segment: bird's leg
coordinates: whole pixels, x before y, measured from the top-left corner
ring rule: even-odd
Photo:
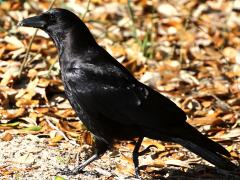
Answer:
[[[139,151],[141,144],[143,140],[143,137],[140,137],[137,141],[134,148],[132,156],[133,156],[133,160],[135,171],[135,175],[138,179],[139,177],[139,166],[138,168],[139,164],[139,160],[138,159],[139,155]]]
[[[68,169],[68,168],[61,171],[60,173],[66,175],[76,175],[82,172],[83,169],[89,164],[95,160],[100,158],[102,154],[103,155],[106,152],[108,148],[108,144],[107,144],[103,141],[101,141],[97,139],[95,140],[95,144],[94,151],[95,151],[93,155],[82,163],[74,168],[73,170]]]

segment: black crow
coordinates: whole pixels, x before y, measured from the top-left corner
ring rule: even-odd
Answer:
[[[81,172],[84,167],[104,154],[113,144],[115,140],[130,140],[134,138],[138,138],[133,153],[133,159],[136,176],[139,176],[138,162],[139,150],[144,137],[178,143],[220,168],[227,170],[233,170],[238,167],[225,157],[231,154],[219,144],[209,139],[186,122],[186,114],[173,102],[158,92],[136,80],[129,71],[111,56],[108,52],[98,45],[86,25],[73,13],[67,10],[58,8],[50,10],[39,15],[25,19],[18,24],[23,26],[39,28],[45,31],[51,37],[58,49],[61,73],[66,95],[71,105],[83,123],[93,135],[95,139],[95,152],[90,158],[75,168],[71,171],[63,172],[66,174],[76,174]]]

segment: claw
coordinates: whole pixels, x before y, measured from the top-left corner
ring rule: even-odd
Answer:
[[[64,167],[66,168],[60,170],[59,173],[59,174],[66,175],[76,175],[82,173],[83,173],[83,168],[85,167],[79,166],[76,167],[72,170],[71,171],[68,167]]]
[[[77,166],[72,170],[71,170],[67,167],[64,168],[60,173],[64,175],[76,175],[82,173],[84,168],[93,161],[97,159],[99,157],[97,156],[99,155],[95,154],[81,164]]]
[[[135,167],[135,176],[137,179],[141,179],[140,176],[140,174],[139,167]]]
[[[89,164],[100,157],[100,156],[105,153],[108,147],[109,146],[101,141],[97,140],[95,140],[96,152],[91,157],[86,160],[81,164],[77,166],[72,170],[71,170],[67,167],[63,168],[65,169],[60,170],[60,172],[59,173],[63,175],[76,175],[84,172],[83,169]]]

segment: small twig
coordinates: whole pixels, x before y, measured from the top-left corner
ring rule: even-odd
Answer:
[[[134,13],[131,5],[131,1],[129,0],[127,1],[127,5],[128,9],[131,19],[132,23],[132,28],[131,26],[133,33],[133,35],[136,41],[139,45],[140,47],[142,43],[141,40],[140,41],[137,37],[137,29],[135,23]]]
[[[217,106],[219,106],[222,110],[230,112],[231,111],[232,111],[231,107],[230,107],[228,103],[227,105],[227,103],[223,101],[214,94],[211,94],[211,95],[217,102]]]
[[[86,10],[82,16],[82,20],[84,20],[86,16],[89,11],[90,4],[91,0],[88,0]]]
[[[38,30],[39,29],[36,29],[33,35],[27,48],[27,50],[23,61],[20,67],[19,73],[18,76],[20,78],[22,74],[22,72],[27,63],[27,62],[29,55],[33,42],[33,41],[37,34]],[[49,7],[49,10],[52,8],[56,0],[52,0],[52,1]]]
[[[35,3],[28,0],[26,2],[30,7],[30,8],[39,13],[40,11],[41,13],[40,7],[36,5],[36,1]]]
[[[69,138],[56,126],[50,121],[50,117],[46,117],[45,119],[51,128],[54,129],[58,132],[63,136],[65,140],[69,141]]]
[[[119,26],[115,26],[115,27],[109,29],[107,28],[105,32],[103,32],[97,36],[96,35],[96,39],[101,39],[107,35],[107,33],[114,32],[114,31],[119,29]],[[132,20],[127,20],[127,21],[122,24],[124,25],[128,24],[128,23]]]
[[[25,66],[27,63],[27,62],[29,55],[32,45],[34,39],[38,31],[38,29],[36,29],[31,39],[27,49],[26,53],[24,57],[24,59],[20,67],[19,73],[18,76],[20,79],[23,70]]]
[[[53,71],[54,66],[56,63],[58,59],[58,58],[57,56],[54,60],[54,61],[50,66],[48,72],[48,76],[50,76],[52,69]]]
[[[62,135],[65,140],[74,145],[79,146],[79,144],[78,144],[74,141],[70,140],[65,134],[64,132],[63,132],[56,126],[50,121],[50,117],[46,117],[45,119],[47,123],[48,123],[51,128],[52,128]]]

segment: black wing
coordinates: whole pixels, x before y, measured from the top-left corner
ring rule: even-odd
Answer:
[[[94,64],[88,63],[80,63],[69,71],[68,72],[68,83],[71,88],[75,97],[85,110],[100,114],[108,118],[121,124],[132,124],[157,129],[165,126],[182,124],[186,119],[185,113],[167,98],[149,87],[139,82],[120,64],[116,60],[106,61],[102,60],[98,55],[99,60],[95,59]]]

